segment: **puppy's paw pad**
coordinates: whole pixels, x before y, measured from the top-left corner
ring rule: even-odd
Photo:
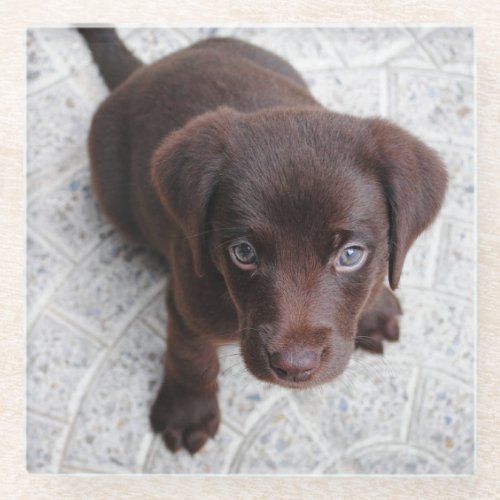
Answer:
[[[194,430],[189,430],[185,431],[183,443],[188,452],[192,455],[199,451],[210,437],[204,430],[198,429]]]
[[[150,419],[152,428],[154,432],[162,435],[164,442],[168,449],[174,452],[184,447],[191,454],[198,452],[210,437],[215,435],[219,426],[220,416],[216,393],[204,394],[189,392],[168,382],[164,383],[151,410]]]
[[[170,451],[175,452],[179,450],[182,446],[181,433],[179,430],[172,430],[174,429],[165,431],[162,435],[165,444]]]

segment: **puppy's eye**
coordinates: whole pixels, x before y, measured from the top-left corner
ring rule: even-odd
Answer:
[[[240,268],[246,270],[255,269],[257,261],[257,255],[255,250],[252,245],[246,242],[243,242],[230,247],[230,255],[233,262]]]
[[[345,268],[345,270],[351,270],[360,267],[364,260],[366,252],[362,247],[358,246],[349,246],[351,247],[344,248],[337,260],[336,266],[341,268]]]

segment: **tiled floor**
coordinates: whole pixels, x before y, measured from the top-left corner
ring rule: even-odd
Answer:
[[[221,355],[220,398],[223,420],[218,436],[193,458],[183,451],[173,456],[148,429],[148,409],[160,382],[165,329],[163,293],[166,278],[160,259],[146,249],[125,244],[98,212],[90,187],[85,141],[91,115],[107,92],[80,37],[73,30],[37,29],[28,32],[28,219],[27,468],[34,472],[277,473],[472,473],[474,460],[474,167],[473,41],[470,28],[423,28],[366,29],[135,29],[119,30],[127,45],[148,62],[209,35],[233,35],[266,47],[286,57],[303,73],[317,98],[331,109],[363,116],[383,115],[408,128],[440,152],[450,172],[451,183],[443,213],[429,231],[419,239],[408,258],[399,294],[404,310],[401,342],[386,346],[385,358],[359,352],[345,375],[327,386],[297,393],[258,382],[246,373],[234,347],[222,350]]]

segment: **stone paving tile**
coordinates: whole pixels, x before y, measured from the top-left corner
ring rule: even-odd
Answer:
[[[419,45],[413,45],[394,56],[388,62],[388,66],[398,68],[425,69],[435,69],[436,67],[434,63],[425,50]]]
[[[421,39],[428,35],[437,29],[437,27],[432,26],[422,26],[416,27],[414,26],[409,28],[409,30],[417,39]]]
[[[438,145],[436,148],[447,168],[449,176],[449,188],[447,193],[442,211],[442,215],[473,223],[475,206],[474,205],[475,196],[474,179],[474,173],[476,170],[475,160],[473,151],[464,149],[460,149],[440,148]]]
[[[43,417],[32,413],[28,413],[26,421],[27,433],[27,442],[28,442],[26,459],[28,472],[35,473],[55,473],[59,472],[60,458],[64,443],[64,439],[68,428],[65,424],[48,417]]]
[[[331,474],[401,474],[405,475],[414,474],[449,474],[451,471],[444,462],[438,459],[425,450],[411,447],[406,443],[381,443],[373,445],[369,445],[353,452],[347,454],[341,459],[324,470],[324,473]]]
[[[287,60],[293,60],[296,68],[303,71],[311,68],[326,67],[331,68],[342,67],[343,63],[333,48],[334,44],[330,43],[332,32],[327,30],[322,31],[314,28],[292,28],[268,29],[264,30],[257,28],[222,28],[215,31],[212,36],[229,36],[241,39],[272,51]]]
[[[27,341],[27,396],[30,409],[37,409],[42,412],[66,419],[68,418],[71,404],[77,403],[82,391],[77,389],[86,382],[86,375],[91,372],[102,351],[102,347],[89,339],[82,336],[71,328],[48,314],[42,314],[30,330]]]
[[[80,74],[81,70],[91,64],[92,59],[90,53],[80,35],[74,29],[60,28],[45,28],[43,29],[34,29],[30,30],[40,41],[50,54],[51,61],[57,68],[60,77],[69,76]]]
[[[331,70],[309,71],[302,73],[312,93],[318,100],[322,104],[330,110],[362,117],[380,115],[381,99],[381,74],[379,70],[335,69]]]
[[[293,392],[291,396],[296,403],[299,413],[322,443],[333,450],[344,450],[356,443],[368,438],[399,439],[404,424],[407,407],[410,403],[413,368],[402,366],[372,365],[362,357],[345,372],[341,378],[314,390]]]
[[[137,29],[132,31],[127,37],[127,45],[140,59],[146,63],[151,63],[170,53],[181,49],[191,44],[190,39],[180,30],[175,29],[169,30],[159,28],[157,29]]]
[[[382,65],[385,62],[413,44],[413,37],[404,28],[381,28],[363,27],[361,28],[342,28],[331,31],[331,42],[342,59],[348,67],[370,67]]]
[[[239,353],[239,346],[225,346],[219,350],[219,356],[221,367],[221,373],[219,377],[219,393],[220,405],[224,409],[222,417],[223,421],[230,423],[238,431],[245,433],[279,397],[287,393],[282,388],[261,382],[249,374]]]
[[[427,71],[407,69],[398,69],[390,73],[389,89],[391,97],[391,118],[410,131],[425,140],[472,146],[474,137],[473,102],[473,83],[471,78],[445,74],[440,71]]]
[[[156,294],[164,282],[165,271],[159,256],[146,248],[127,244],[115,233],[96,249],[87,260],[78,264],[73,272],[55,294],[52,303],[58,310],[69,316],[85,330],[100,336],[102,341],[109,344],[113,341],[134,315],[134,312]]]
[[[417,289],[405,288],[398,292],[403,311],[400,321],[400,342],[392,344],[385,344],[385,356],[388,361],[393,362],[404,359],[416,365],[434,368],[438,367],[472,384],[474,361],[474,326],[473,306],[469,301],[456,297],[451,297],[446,294],[431,293]]]
[[[310,434],[305,429],[301,422],[288,407],[286,402],[278,402],[265,416],[247,435],[240,448],[239,452],[231,466],[231,472],[247,474],[271,473],[290,474],[305,474],[314,472],[326,458],[324,453],[314,441]]]
[[[64,465],[96,468],[111,472],[140,472],[142,466],[141,459],[141,447],[151,439],[148,414],[150,406],[161,382],[162,360],[164,347],[158,337],[139,322],[134,322],[112,349],[95,378],[85,397],[75,420],[64,458]]]
[[[453,221],[444,221],[441,227],[441,243],[436,270],[435,281],[435,286],[436,290],[443,292],[461,296],[472,300],[475,294],[474,279],[474,264],[475,260],[474,253],[474,230],[472,224]]]
[[[445,459],[452,471],[456,473],[469,474],[473,472],[471,459],[474,455],[474,396],[472,388],[454,379],[429,370],[425,370],[417,391],[416,404],[416,409],[412,419],[409,437],[409,443],[422,447]]]
[[[28,231],[27,244],[27,319],[29,324],[32,321],[38,311],[43,299],[50,295],[55,289],[58,284],[71,269],[70,261],[49,245],[40,238]]]
[[[31,92],[49,85],[57,80],[61,76],[51,58],[50,54],[44,46],[40,35],[40,31],[36,30],[27,30],[27,81],[28,91]]]
[[[95,110],[95,103],[82,98],[70,79],[66,79],[36,94],[28,96],[28,107],[27,120],[28,124],[27,143],[27,168],[28,174],[42,170],[63,168],[69,163],[74,163],[74,158],[80,156],[85,150],[85,140],[89,127],[91,117]]]
[[[112,233],[113,229],[97,206],[96,198],[91,189],[89,168],[87,164],[83,169],[71,172],[71,175],[41,194],[28,205],[28,224],[32,227],[41,229],[46,237],[49,237],[58,244],[59,248],[64,248],[73,259],[78,260],[97,244]]]
[[[166,292],[165,294],[166,283],[165,285],[148,307],[146,307],[140,317],[157,332],[162,338],[166,338],[167,317],[166,304]]]
[[[436,63],[439,68],[444,71],[455,72],[469,75],[473,75],[474,65],[474,59],[473,32],[472,28],[438,28],[422,40],[421,44],[427,51]]]
[[[434,280],[440,242],[440,229],[442,222],[440,217],[434,224],[421,234],[410,249],[406,256],[400,283],[400,289],[405,289],[411,286],[432,288]]]

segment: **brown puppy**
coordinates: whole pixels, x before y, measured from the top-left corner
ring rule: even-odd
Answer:
[[[390,287],[396,289],[407,250],[418,235],[432,222],[442,203],[446,185],[446,171],[434,152],[410,134],[384,120],[355,118],[325,110],[311,95],[299,74],[281,58],[251,45],[233,39],[208,39],[145,67],[121,44],[113,30],[81,29],[109,87],[114,89],[95,114],[89,138],[93,185],[103,209],[118,228],[131,239],[148,243],[164,255],[170,270],[167,295],[168,331],[164,381],[151,413],[151,423],[172,451],[184,447],[194,454],[218,428],[219,414],[216,392],[219,367],[216,348],[223,343],[239,341],[246,366],[259,379],[298,389],[329,381],[343,372],[356,344],[381,353],[383,339],[397,340],[399,305],[392,293],[382,285],[388,270]]]

